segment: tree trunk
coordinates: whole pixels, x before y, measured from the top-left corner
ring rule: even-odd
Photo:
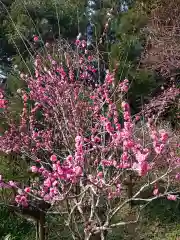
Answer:
[[[98,233],[93,235],[90,237],[90,240],[101,240],[101,235],[102,234]]]

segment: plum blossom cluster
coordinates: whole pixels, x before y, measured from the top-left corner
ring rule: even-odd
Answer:
[[[7,100],[5,99],[4,92],[1,88],[0,90],[0,109],[6,109],[7,105]]]

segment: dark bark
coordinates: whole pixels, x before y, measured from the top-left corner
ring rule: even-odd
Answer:
[[[96,233],[98,234],[93,234],[90,238],[90,240],[101,240],[101,233]],[[104,231],[104,239],[108,238],[107,237],[108,232],[106,231]]]
[[[45,225],[45,213],[43,212],[42,211],[40,215],[39,228],[39,240],[45,240],[46,236]]]

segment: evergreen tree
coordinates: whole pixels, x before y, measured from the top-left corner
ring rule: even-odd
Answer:
[[[147,22],[147,13],[141,8],[140,10],[139,4],[133,3],[135,4],[129,5],[128,11],[124,12],[121,11],[113,20],[111,24],[111,32],[115,32],[115,42],[109,46],[110,50],[109,59],[112,70],[115,66],[115,64],[118,64],[117,80],[116,84],[124,78],[128,78],[131,82],[131,90],[129,94],[129,98],[131,105],[135,112],[137,111],[139,106],[146,100],[148,95],[153,91],[156,86],[156,77],[154,73],[145,69],[141,69],[140,61],[142,53],[144,49],[146,41],[146,34],[144,30],[146,26]]]
[[[41,0],[31,0],[27,1],[23,0],[11,0],[8,4],[5,2],[0,2],[1,10],[4,14],[1,20],[3,24],[3,31],[4,33],[3,38],[5,37],[8,41],[8,42],[14,46],[14,48],[18,54],[21,53],[24,57],[35,51],[33,41],[33,36],[38,35],[39,39],[38,46],[43,46],[44,42],[42,41],[53,40],[60,36],[67,38],[74,38],[77,34],[81,25],[83,25],[85,6],[85,0],[76,1],[72,0],[67,1]]]

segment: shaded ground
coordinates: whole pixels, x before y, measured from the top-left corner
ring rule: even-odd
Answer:
[[[155,201],[147,206],[142,212],[142,216],[138,224],[128,225],[128,227],[121,228],[112,230],[114,232],[109,233],[108,240],[180,240],[180,201],[173,202],[164,199],[160,199]],[[4,207],[0,207],[0,240],[4,240],[5,235],[11,234],[11,240],[30,240],[35,239],[34,233],[36,228],[30,223],[23,219],[9,214]],[[64,232],[59,223],[59,228],[61,228],[61,231],[57,231],[58,228],[57,219],[53,224],[56,229],[56,237],[51,230],[49,238],[50,240],[71,239],[68,235],[67,228]],[[137,207],[134,207],[131,211],[127,208],[123,218],[125,217],[128,220],[133,220]]]
[[[147,206],[142,212],[142,216],[138,224],[129,225],[126,227],[114,230],[114,232],[110,234],[108,240],[165,240],[180,240],[180,201],[172,202],[174,201],[169,201],[165,199],[158,199],[152,203]],[[127,220],[133,220],[131,216],[135,214],[135,208],[127,214]]]

